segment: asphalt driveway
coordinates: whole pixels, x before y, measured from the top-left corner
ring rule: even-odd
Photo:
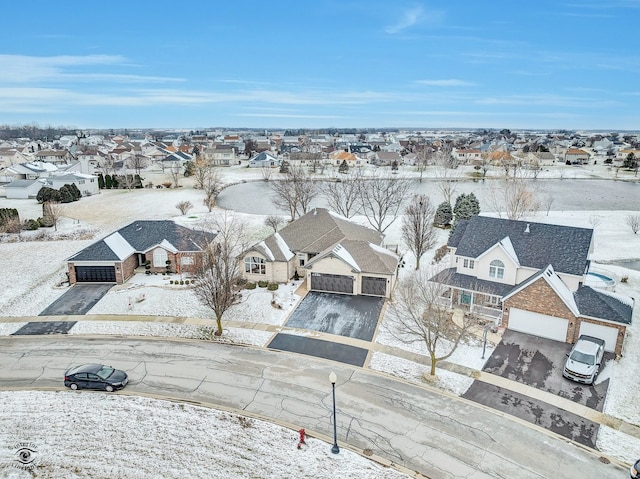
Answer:
[[[293,312],[285,325],[289,327],[306,329],[369,341],[372,340],[378,323],[384,302],[384,298],[313,292],[309,292]]]
[[[603,377],[601,382],[591,386],[584,385],[568,380],[562,376],[562,369],[572,345],[507,330],[502,340],[485,364],[484,371],[543,390],[597,410],[602,411],[609,382],[608,378]],[[590,447],[595,447],[598,424],[544,402],[479,381],[475,381],[463,396],[468,399],[483,404],[533,423]],[[607,354],[600,371],[604,368],[607,361],[613,358],[613,354]]]
[[[111,283],[99,283],[83,284],[77,283],[39,314],[39,316],[54,316],[77,315],[84,315],[115,285]]]
[[[372,341],[381,313],[385,298],[313,292],[309,292],[292,313],[285,326],[316,331],[368,341]],[[334,343],[329,341],[282,333],[275,336],[268,346],[269,348],[313,356],[356,366],[363,366],[369,350],[345,344]]]

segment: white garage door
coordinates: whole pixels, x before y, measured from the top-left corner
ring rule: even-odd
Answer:
[[[580,335],[587,335],[602,339],[605,341],[605,350],[614,352],[617,341],[618,333],[618,329],[601,325],[586,322],[582,321],[580,328]]]
[[[565,342],[566,340],[567,330],[569,321],[567,319],[550,316],[515,308],[511,308],[508,328],[517,331],[553,340]]]

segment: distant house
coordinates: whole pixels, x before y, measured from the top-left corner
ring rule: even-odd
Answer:
[[[89,196],[99,194],[98,180],[97,176],[79,173],[69,173],[71,174],[59,175],[52,175],[47,178],[46,182],[46,186],[58,190],[63,186],[67,184],[75,184],[83,196]]]
[[[215,234],[194,230],[181,226],[170,220],[138,220],[124,227],[91,245],[67,259],[67,265],[70,285],[79,282],[98,282],[124,284],[134,273],[137,268],[142,268],[142,271],[185,273],[193,272],[201,262],[203,253],[208,246],[215,238]]]
[[[69,151],[65,150],[42,150],[35,153],[35,160],[43,162],[51,163],[55,165],[65,164],[69,163],[76,158],[72,155]]]
[[[399,257],[382,246],[384,236],[372,229],[355,224],[343,217],[322,208],[317,208],[289,224],[279,231],[248,249],[243,255],[244,267],[244,276],[247,280],[254,281],[288,282],[296,274],[305,278],[309,290],[354,295],[367,295],[389,297],[395,285]]]
[[[24,199],[35,198],[42,187],[47,185],[45,183],[46,180],[31,180],[17,179],[5,185],[6,199]]]
[[[14,148],[0,148],[0,168],[6,167],[17,164],[28,162],[29,158],[21,152]]]
[[[481,159],[481,153],[482,153],[480,149],[455,149],[452,153],[461,164],[470,164],[472,161]]]
[[[564,155],[564,159],[565,163],[572,164],[588,164],[590,157],[590,153],[578,148],[568,148]]]
[[[398,165],[402,163],[402,158],[399,152],[392,152],[380,151],[375,153],[373,159],[369,162],[377,166],[389,166],[394,164]]]
[[[236,149],[234,146],[225,144],[218,144],[213,148],[204,149],[204,155],[210,165],[221,166],[230,166],[238,163]]]
[[[450,265],[431,279],[449,286],[448,299],[452,304],[464,305],[473,311],[499,319],[502,327],[563,342],[574,343],[581,333],[605,339],[605,349],[621,355],[626,329],[631,322],[634,301],[629,297],[585,285],[590,264],[589,255],[593,247],[593,233],[592,229],[475,216],[458,224],[448,242]]]
[[[346,163],[349,167],[360,166],[366,163],[366,161],[349,152],[342,150],[332,152],[331,157],[331,161],[337,166],[341,165],[344,160]]]
[[[263,151],[255,156],[249,160],[249,168],[280,168],[280,160],[275,156],[265,151]]]

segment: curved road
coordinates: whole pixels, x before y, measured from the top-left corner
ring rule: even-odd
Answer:
[[[585,478],[624,477],[624,468],[615,464],[604,464],[590,451],[551,434],[465,400],[369,371],[337,363],[262,349],[191,341],[67,337],[58,335],[50,337],[8,337],[0,339],[0,384],[5,388],[30,387],[59,387],[64,370],[71,365],[86,362],[105,362],[129,371],[131,379],[128,392],[166,396],[189,401],[211,403],[302,427],[330,436],[332,432],[331,417],[331,389],[328,379],[329,371],[335,371],[339,379],[336,386],[338,439],[360,449],[370,449],[377,455],[432,478],[524,478],[575,477]]]

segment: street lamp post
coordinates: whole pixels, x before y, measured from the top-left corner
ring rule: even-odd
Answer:
[[[337,375],[332,371],[329,375],[329,379],[332,385],[333,409],[333,414],[334,436],[334,442],[331,451],[334,454],[338,454],[340,451],[339,447],[337,443],[337,435],[336,412],[335,388],[335,386],[337,380]]]

